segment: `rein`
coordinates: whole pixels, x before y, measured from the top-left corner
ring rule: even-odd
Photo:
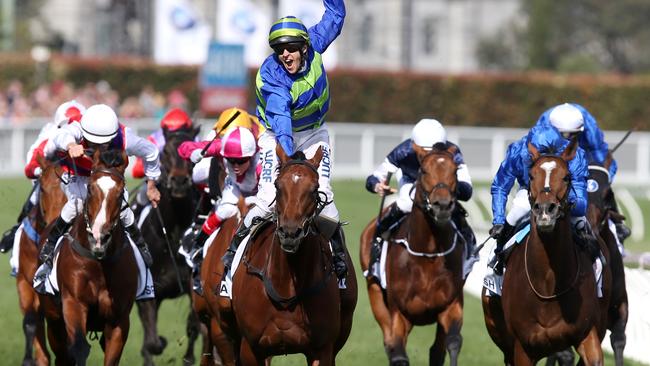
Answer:
[[[71,246],[74,251],[78,254],[83,257],[91,260],[95,260],[101,262],[113,263],[117,261],[121,256],[124,252],[124,249],[127,248],[128,239],[124,235],[123,245],[116,250],[111,256],[107,257],[98,258],[91,250],[83,246],[77,239],[67,233],[65,234],[71,241]]]

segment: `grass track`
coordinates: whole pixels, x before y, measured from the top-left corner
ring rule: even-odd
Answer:
[[[378,198],[366,192],[361,181],[336,181],[334,185],[337,205],[341,214],[341,219],[351,223],[346,229],[348,243],[357,271],[360,290],[352,333],[348,342],[337,358],[338,365],[358,365],[387,364],[387,359],[383,349],[381,333],[371,313],[365,288],[358,264],[358,239],[362,228],[378,210]],[[14,279],[9,277],[8,254],[0,258],[0,288],[4,296],[0,297],[0,327],[3,331],[0,337],[0,365],[16,365],[21,363],[24,346],[22,331],[22,317],[19,311]],[[479,300],[467,294],[465,304],[465,315],[462,333],[464,338],[460,359],[460,365],[500,365],[502,356],[500,352],[488,337],[484,324]],[[184,329],[185,319],[189,311],[187,299],[164,302],[161,310],[159,328],[160,334],[168,339],[169,345],[163,354],[155,359],[158,365],[181,365],[187,340]],[[29,191],[29,186],[25,179],[0,179],[0,229],[8,228],[13,223],[22,203]],[[409,338],[408,351],[412,365],[426,365],[428,357],[428,349],[434,339],[435,327],[416,327]],[[142,340],[142,331],[136,310],[131,313],[131,329],[121,364],[126,365],[136,365],[142,363],[139,351]],[[275,358],[273,365],[304,365],[304,357],[295,355]],[[101,364],[102,356],[98,342],[91,341],[92,348],[89,365]],[[608,354],[605,364],[613,364],[613,360]],[[626,365],[641,365],[630,361],[626,361]],[[200,348],[197,344],[195,353],[198,357]]]

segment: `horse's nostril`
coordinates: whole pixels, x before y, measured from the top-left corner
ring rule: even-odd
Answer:
[[[557,209],[557,205],[555,203],[551,203],[549,206],[549,207],[548,211],[552,213],[556,211]]]

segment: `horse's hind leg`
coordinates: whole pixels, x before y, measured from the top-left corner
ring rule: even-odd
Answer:
[[[628,315],[628,311],[627,302],[623,302],[615,311],[616,320],[611,328],[610,342],[614,353],[616,366],[623,366],[624,364],[623,352],[626,345],[626,336],[625,331]]]
[[[166,345],[166,340],[162,337],[158,337],[157,326],[158,305],[156,299],[149,299],[151,300],[137,301],[138,313],[142,323],[144,335],[143,345],[141,349],[141,355],[143,356],[145,365],[153,365],[152,355],[160,355],[163,351]]]
[[[266,362],[265,358],[262,356],[256,355],[252,348],[245,338],[242,338],[241,342],[240,353],[240,366],[265,366]]]
[[[438,316],[437,323],[438,321],[436,338],[434,343],[429,350],[429,366],[442,366],[446,355],[445,350],[450,354],[450,365],[454,366],[458,364],[458,358],[462,344],[462,337],[461,332],[463,317],[462,297],[459,297],[442,312]]]
[[[23,321],[23,330],[25,338],[25,352],[23,361],[23,365],[49,365],[49,354],[45,342],[45,333],[43,316],[38,309],[38,299],[30,283],[23,278],[22,274],[17,281],[17,287],[19,298],[19,305],[24,316]]]
[[[78,300],[71,297],[67,297],[63,299],[63,317],[65,320],[65,324],[67,336],[70,355],[75,361],[76,365],[81,366],[85,366],[90,352],[90,346],[86,339],[87,330],[86,325],[88,310],[86,306],[78,302]]]
[[[412,328],[412,324],[400,313],[396,311],[392,314],[391,323],[390,322],[391,327],[388,334],[384,333],[384,347],[389,359],[390,366],[409,366],[409,360],[406,351],[406,345],[407,337]]]
[[[213,354],[215,360],[219,358],[224,366],[233,366],[236,364],[235,355],[235,347],[226,334],[224,333],[215,317],[211,317],[210,322],[209,337],[210,335],[211,343],[215,348],[217,354]]]
[[[194,365],[195,361],[194,350],[194,346],[197,338],[199,334],[200,327],[200,323],[198,317],[194,311],[190,310],[187,320],[186,325],[186,332],[188,339],[187,349],[183,359],[183,364],[187,366]]]
[[[592,366],[601,366],[604,364],[603,358],[603,354],[597,330],[595,327],[592,327],[586,338],[583,340],[577,348],[577,352],[581,355],[581,360],[585,365]]]
[[[114,365],[118,365],[123,351],[124,346],[126,343],[130,326],[128,313],[126,313],[116,326],[108,325],[105,327],[103,336],[105,337],[105,351],[104,364],[105,366]]]
[[[567,349],[553,354],[547,357],[546,366],[552,366],[556,365],[563,366],[570,366],[574,365],[575,360],[575,356],[572,347]]]

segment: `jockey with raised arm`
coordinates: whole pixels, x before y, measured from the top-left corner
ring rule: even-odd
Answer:
[[[451,145],[457,148],[453,158],[458,167],[456,174],[458,182],[457,188],[455,193],[459,201],[467,201],[471,198],[473,191],[471,179],[467,165],[464,163],[463,156],[458,146],[448,140],[444,127],[436,119],[422,119],[413,128],[411,138],[404,141],[394,148],[386,157],[382,163],[366,180],[366,188],[369,192],[384,195],[391,189],[386,180],[388,173],[394,173],[401,168],[402,176],[398,183],[398,197],[395,204],[391,205],[387,214],[379,220],[375,237],[372,243],[368,273],[368,277],[378,277],[379,271],[378,264],[381,253],[382,243],[387,235],[391,234],[402,217],[411,212],[415,193],[413,186],[418,177],[420,166],[414,147],[416,145],[428,150],[433,148],[448,149]],[[475,237],[465,218],[466,214],[463,208],[457,203],[452,215],[452,219],[468,245],[469,252],[472,252],[476,242]]]
[[[86,108],[81,104],[74,100],[70,100],[59,105],[55,113],[52,121],[47,123],[42,127],[36,140],[30,147],[27,153],[26,164],[24,171],[27,178],[31,179],[34,186],[31,194],[23,205],[17,220],[17,224],[5,232],[0,243],[0,252],[6,252],[13,246],[16,241],[14,239],[16,231],[24,218],[38,201],[38,195],[39,189],[36,185],[41,173],[41,169],[37,159],[38,155],[43,156],[43,149],[48,140],[57,132],[59,128],[73,121],[79,121]]]
[[[145,173],[147,177],[147,195],[155,208],[160,199],[160,194],[155,185],[155,181],[160,175],[158,149],[150,142],[134,134],[131,129],[118,122],[115,112],[108,105],[98,104],[90,107],[84,114],[80,122],[74,122],[60,129],[48,143],[45,150],[46,156],[53,156],[58,152],[66,152],[68,158],[62,162],[67,171],[63,179],[69,184],[61,184],[68,200],[62,209],[60,216],[56,219],[47,240],[40,251],[39,258],[43,263],[36,272],[34,282],[43,284],[43,280],[51,272],[56,244],[59,238],[68,230],[77,214],[83,210],[83,202],[87,195],[87,183],[92,170],[92,161],[85,153],[85,149],[115,149],[125,151],[127,155],[142,157],[145,162]],[[146,265],[150,267],[152,263],[152,258],[140,231],[134,223],[134,214],[127,204],[128,192],[125,188],[120,219],[139,250]],[[38,287],[37,291],[44,291],[44,285]]]
[[[242,127],[236,127],[228,132],[222,139],[215,139],[206,152],[205,156],[213,156],[224,159],[224,163],[227,173],[222,191],[221,197],[216,203],[213,210],[203,224],[200,231],[193,241],[191,252],[193,264],[193,289],[202,296],[202,288],[200,280],[200,267],[203,260],[202,248],[204,243],[213,232],[218,229],[225,220],[239,214],[238,203],[241,196],[245,197],[254,196],[257,192],[257,188],[261,167],[258,163],[259,158],[256,139],[254,135],[249,129]],[[188,142],[182,143],[178,150],[180,156],[196,163],[202,159],[202,150],[209,142],[203,141],[198,143]]]
[[[319,23],[308,29],[296,17],[290,16],[282,18],[274,23],[270,30],[268,40],[274,53],[267,58],[259,69],[256,80],[257,114],[267,129],[259,139],[262,168],[256,205],[249,211],[223,258],[224,266],[230,269],[237,246],[248,234],[254,218],[265,216],[271,212],[276,192],[274,183],[278,173],[278,161],[275,148],[278,143],[289,157],[297,151],[303,151],[307,158],[312,157],[320,147],[323,151],[323,157],[318,168],[319,178],[319,190],[325,193],[327,203],[319,217],[319,226],[324,236],[331,239],[334,269],[339,279],[345,278],[347,272],[343,232],[340,226],[339,213],[334,203],[330,182],[332,170],[329,134],[325,124],[325,117],[330,105],[330,91],[322,55],[341,32],[346,11],[343,0],[324,0],[325,12]]]
[[[494,272],[499,275],[503,273],[503,247],[514,232],[515,227],[521,218],[529,214],[531,208],[529,200],[528,189],[530,181],[529,172],[532,163],[528,147],[529,142],[542,154],[560,154],[569,144],[569,140],[565,139],[556,129],[545,126],[535,126],[521,139],[512,143],[508,147],[505,157],[498,170],[491,186],[492,202],[493,226],[490,230],[490,236],[496,239],[497,245],[495,251],[496,256],[490,266],[494,267]],[[571,206],[571,221],[576,239],[593,249],[597,240],[586,217],[587,201],[586,183],[588,176],[587,160],[583,149],[578,147],[575,156],[568,164],[571,180],[571,188],[568,194],[568,201]],[[509,193],[516,180],[519,185],[519,189],[515,196],[510,210],[506,216],[506,206]]]
[[[551,126],[557,129],[565,138],[569,139],[577,134],[579,145],[585,152],[587,160],[589,165],[597,165],[603,167],[610,156],[611,158],[611,163],[608,170],[609,184],[613,183],[617,170],[617,162],[611,155],[607,144],[604,139],[604,135],[598,126],[596,119],[583,106],[573,103],[566,103],[554,107],[546,111],[540,118],[536,124],[540,126]],[[616,234],[621,244],[631,234],[630,230],[624,223],[622,219],[616,218],[615,222]],[[607,206],[618,214],[619,210],[612,190],[612,194],[607,196]]]

